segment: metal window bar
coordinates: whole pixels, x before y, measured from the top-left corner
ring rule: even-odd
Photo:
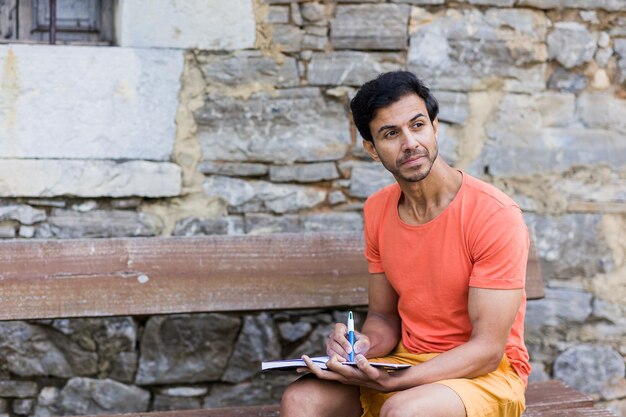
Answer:
[[[50,15],[49,28],[49,43],[52,45],[56,44],[56,39],[57,19],[56,15],[57,7],[57,0],[49,0]]]

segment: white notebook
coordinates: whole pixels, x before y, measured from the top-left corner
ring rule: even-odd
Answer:
[[[285,360],[281,360],[262,362],[262,370],[293,370],[297,368],[307,367],[303,359],[287,359]],[[405,369],[411,366],[407,364],[379,363],[381,362],[370,362],[370,365],[392,371]],[[326,363],[330,358],[327,356],[322,356],[320,357],[311,357],[311,360],[321,368],[327,370]],[[343,365],[356,366],[356,362],[342,362]]]

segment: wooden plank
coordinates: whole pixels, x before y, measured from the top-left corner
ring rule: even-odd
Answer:
[[[258,310],[363,305],[367,303],[367,267],[363,255],[363,241],[352,233],[312,233],[256,236],[217,236],[193,238],[152,238],[30,241],[7,241],[0,243],[0,320],[39,318],[159,314],[184,312]]]
[[[524,413],[521,417],[618,417],[607,409],[597,408],[573,408],[575,409],[546,410],[540,411],[534,410],[530,410]]]
[[[234,311],[329,307],[366,305],[368,276],[362,233],[302,233],[256,236],[227,236],[23,241],[19,240],[0,242],[0,320],[71,317],[160,314],[211,311]],[[529,300],[543,294],[543,288],[538,258],[529,260],[527,293]]]
[[[580,392],[566,385],[562,381],[557,380],[529,383],[526,393],[527,410],[525,416],[544,411],[551,411],[575,408],[588,408],[593,407],[593,399],[587,395]]]
[[[264,405],[262,406],[250,406],[207,409],[183,410],[156,412],[131,413],[108,415],[101,415],[98,417],[279,417],[279,405]]]
[[[531,244],[529,250],[529,255],[527,264],[526,281],[526,294],[528,299],[540,299],[545,296],[544,287],[544,283],[540,265],[540,259],[538,255],[534,241],[531,240]]]

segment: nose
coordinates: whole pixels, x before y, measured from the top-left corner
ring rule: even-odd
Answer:
[[[412,150],[419,147],[420,144],[417,138],[414,133],[410,129],[406,128],[404,128],[402,134],[402,149],[403,151]]]

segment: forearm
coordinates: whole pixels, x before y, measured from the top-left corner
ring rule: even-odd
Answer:
[[[466,343],[448,351],[440,354],[428,361],[413,367],[404,372],[393,374],[394,378],[390,379],[389,391],[398,391],[447,379],[479,377],[495,370],[502,358],[503,350],[485,341],[477,340],[471,340]]]
[[[399,343],[401,335],[400,330],[400,321],[397,315],[387,315],[370,311],[362,328],[362,333],[366,335],[370,341],[370,346],[365,355],[367,357],[380,357],[389,354],[396,346]]]

